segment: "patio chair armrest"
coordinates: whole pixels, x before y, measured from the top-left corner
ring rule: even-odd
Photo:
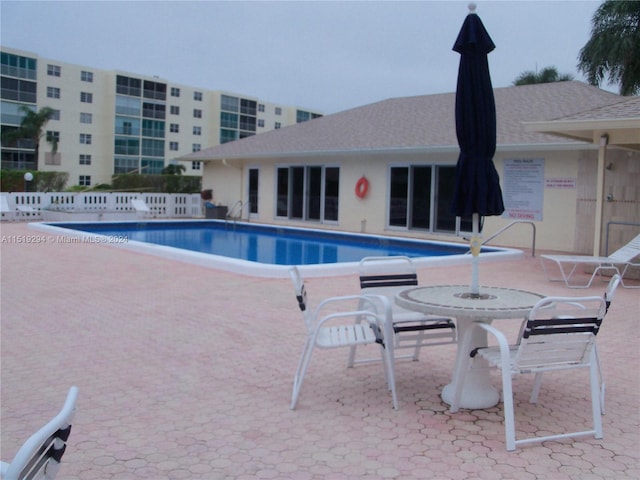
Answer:
[[[501,356],[501,361],[503,365],[509,365],[510,361],[510,346],[506,337],[500,330],[493,326],[482,322],[474,322],[467,332],[465,338],[469,337],[466,346],[468,351],[472,330],[472,329],[477,328],[484,330],[488,333],[492,334],[497,340]],[[479,347],[469,351],[469,355],[473,358],[476,354],[478,349],[488,347]]]

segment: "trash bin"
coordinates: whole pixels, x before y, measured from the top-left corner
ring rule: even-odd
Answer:
[[[227,215],[228,210],[228,206],[216,206],[209,202],[205,202],[205,215],[206,219],[225,219]]]

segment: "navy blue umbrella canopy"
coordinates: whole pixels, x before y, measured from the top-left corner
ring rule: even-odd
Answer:
[[[453,48],[457,52],[461,55],[460,60],[455,105],[456,130],[460,151],[457,165],[456,180],[452,209],[455,216],[470,216],[475,213],[484,216],[502,215],[504,208],[502,194],[499,182],[499,177],[492,160],[496,147],[496,112],[487,56],[495,47],[480,18],[474,13],[470,13],[465,20]]]

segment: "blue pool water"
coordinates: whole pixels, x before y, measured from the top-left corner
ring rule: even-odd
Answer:
[[[126,222],[62,222],[29,224],[34,228],[56,235],[56,242],[61,244],[60,237],[69,238],[68,243],[99,243],[218,269],[255,276],[276,277],[287,277],[289,265],[298,265],[306,276],[325,276],[356,273],[358,262],[364,257],[402,255],[412,257],[417,267],[470,262],[471,256],[467,255],[468,245],[363,234],[350,234],[324,230],[260,225],[241,222],[234,223],[217,220],[199,220],[191,221],[175,220],[169,221]],[[522,255],[520,251],[510,249],[482,247],[482,257],[486,260]]]
[[[428,257],[463,254],[468,251],[468,246],[365,235],[359,235],[291,228],[227,223],[216,221],[196,221],[192,222],[114,223],[109,222],[95,223],[67,223],[51,224],[56,226],[105,236],[115,242],[135,241],[155,244],[255,262],[278,265],[307,265],[348,262],[356,262],[367,256],[381,256],[404,255],[411,257]]]

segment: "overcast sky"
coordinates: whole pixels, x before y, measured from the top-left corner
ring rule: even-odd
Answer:
[[[451,50],[468,10],[468,1],[215,1],[21,1],[1,0],[1,45],[34,52],[44,57],[108,70],[117,69],[144,75],[155,75],[172,82],[214,90],[223,90],[260,98],[265,101],[319,110],[327,114],[390,98],[455,91],[459,55]],[[583,80],[576,67],[578,52],[590,37],[591,19],[601,1],[484,1],[478,0],[476,10],[496,45],[489,58],[494,88],[509,86],[521,72],[552,66]]]

